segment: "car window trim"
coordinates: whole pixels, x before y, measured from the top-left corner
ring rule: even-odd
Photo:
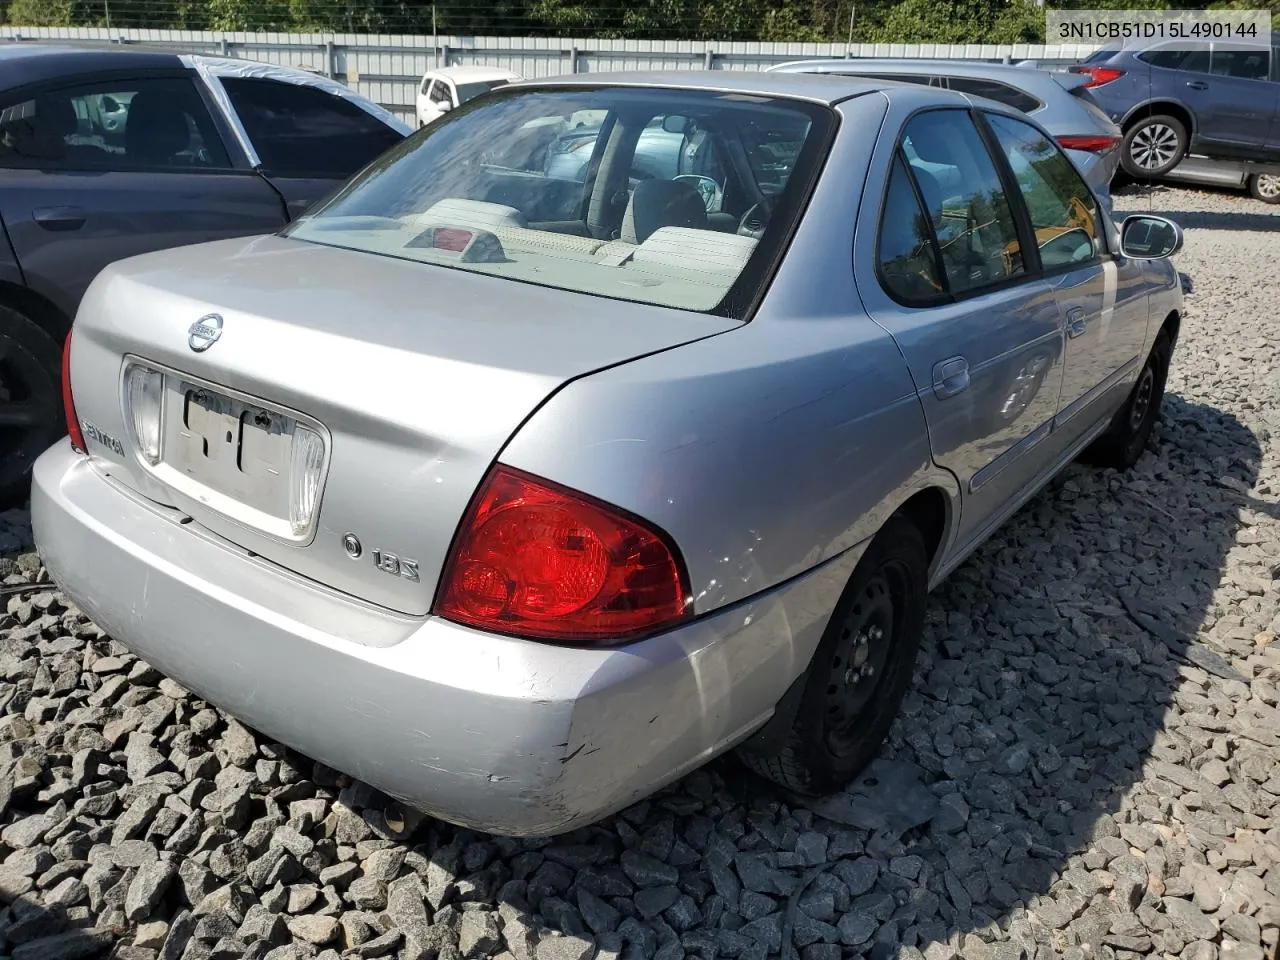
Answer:
[[[1041,278],[1051,278],[1113,259],[1107,242],[1105,229],[1099,229],[1097,234],[1103,250],[1087,260],[1045,268],[1038,246],[1035,242],[1034,224],[1012,168],[996,135],[987,120],[987,114],[1006,117],[1010,120],[1029,126],[1047,137],[1052,147],[1070,164],[1070,160],[1051,137],[1024,119],[988,109],[979,109],[981,116],[976,119],[988,149],[1001,172],[1002,179],[1007,177],[1005,190],[1009,191],[1008,182],[1012,183],[1017,198],[1010,203],[1017,207],[1015,218],[1021,225],[1019,231],[1020,243],[1025,242],[1022,238],[1022,227],[1027,231],[1036,266],[1035,275]],[[1102,205],[1088,183],[1072,163],[1071,168],[1094,201],[1098,226],[1102,228]]]
[[[108,84],[170,79],[186,80],[192,84],[202,105],[208,113],[214,130],[228,159],[228,166],[185,167],[131,166],[125,167],[92,167],[33,157],[31,163],[0,163],[0,169],[47,169],[53,172],[96,173],[172,173],[204,175],[219,174],[257,175],[247,165],[247,158],[227,134],[225,119],[216,104],[210,102],[210,95],[200,76],[195,71],[182,67],[160,67],[131,70],[99,70],[87,73],[80,73],[10,88],[0,95],[0,110],[49,93],[71,88]]]

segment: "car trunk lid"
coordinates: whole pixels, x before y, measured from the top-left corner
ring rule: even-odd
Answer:
[[[225,540],[314,581],[403,613],[426,614],[458,522],[480,481],[509,438],[546,397],[571,378],[737,327],[733,319],[616,301],[274,236],[180,248],[114,264],[94,282],[78,314],[71,372],[78,414],[95,435],[120,444],[90,442],[90,451],[116,480],[158,503],[173,507]],[[127,370],[133,362],[164,374],[161,461],[149,465],[138,453]],[[300,532],[289,525],[293,483],[301,476],[316,476],[318,505],[310,526]],[[319,437],[319,448],[300,451],[294,433]]]

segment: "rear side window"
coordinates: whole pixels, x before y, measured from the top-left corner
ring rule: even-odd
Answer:
[[[1023,112],[1030,112],[1044,106],[1037,98],[1015,87],[1002,83],[981,78],[963,77],[948,77],[948,83],[951,89],[971,95],[983,97],[1006,105]]]
[[[347,100],[314,87],[260,78],[222,78],[222,83],[267,173],[279,176],[344,180],[403,139],[401,134]]]
[[[229,159],[207,108],[189,78],[154,78],[60,87],[0,108],[0,167],[36,166],[67,170],[192,172],[229,168]]]
[[[879,230],[877,248],[877,263],[882,282],[895,299],[910,305],[928,305],[944,297],[946,292],[939,276],[933,227],[918,199],[904,157],[899,153],[894,162]]]
[[[1073,165],[1054,143],[1033,126],[1006,116],[985,114],[995,137],[1015,176],[1031,222],[1042,265],[1046,270],[1092,261],[1104,251],[1097,202]]]
[[[1156,67],[1203,73],[1209,72],[1210,64],[1209,52],[1205,49],[1187,50],[1165,49],[1147,51],[1137,54],[1138,59]]]
[[[1210,72],[1215,75],[1257,80],[1268,80],[1270,72],[1270,60],[1268,51],[1260,49],[1224,49],[1219,47],[1214,49],[1211,55]]]
[[[911,171],[924,201],[927,218],[932,225],[943,265],[945,285],[952,294],[965,295],[1024,274],[1026,270],[1012,212],[997,169],[967,110],[932,110],[916,115],[905,127],[902,140],[903,153],[910,158]]]

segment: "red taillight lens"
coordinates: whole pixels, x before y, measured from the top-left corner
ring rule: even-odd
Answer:
[[[629,514],[578,493],[499,464],[490,473],[462,523],[443,575],[434,611],[444,618],[484,630],[536,639],[611,644],[639,638],[679,621],[691,613],[684,570],[676,548],[660,533]]]
[[[67,429],[72,447],[77,451],[82,453],[86,452],[86,446],[75,409],[72,393],[70,371],[70,361],[72,341],[72,332],[68,332],[64,342],[64,347],[61,366],[61,383],[62,397]]]
[[[1118,79],[1125,74],[1124,70],[1107,67],[1083,66],[1073,66],[1069,68],[1069,72],[1086,75],[1090,77],[1089,81],[1082,86],[1086,88],[1094,88]]]
[[[1056,137],[1058,144],[1065,149],[1069,149],[1095,153],[1103,153],[1115,148],[1119,145],[1121,138],[1117,136],[1095,135],[1068,135]]]

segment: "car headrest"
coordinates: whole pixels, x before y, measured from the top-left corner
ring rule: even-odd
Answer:
[[[705,202],[696,187],[688,181],[666,180],[644,180],[637,184],[628,203],[621,227],[621,240],[635,244],[641,244],[660,227],[706,228],[708,222]]]
[[[78,129],[78,121],[74,108],[68,99],[51,96],[37,98],[35,119],[48,135],[60,138],[75,134]]]
[[[131,159],[145,163],[162,164],[169,162],[175,154],[187,148],[190,143],[189,121],[182,100],[178,97],[163,91],[144,91],[134,95],[129,104],[125,128],[125,151]]]

